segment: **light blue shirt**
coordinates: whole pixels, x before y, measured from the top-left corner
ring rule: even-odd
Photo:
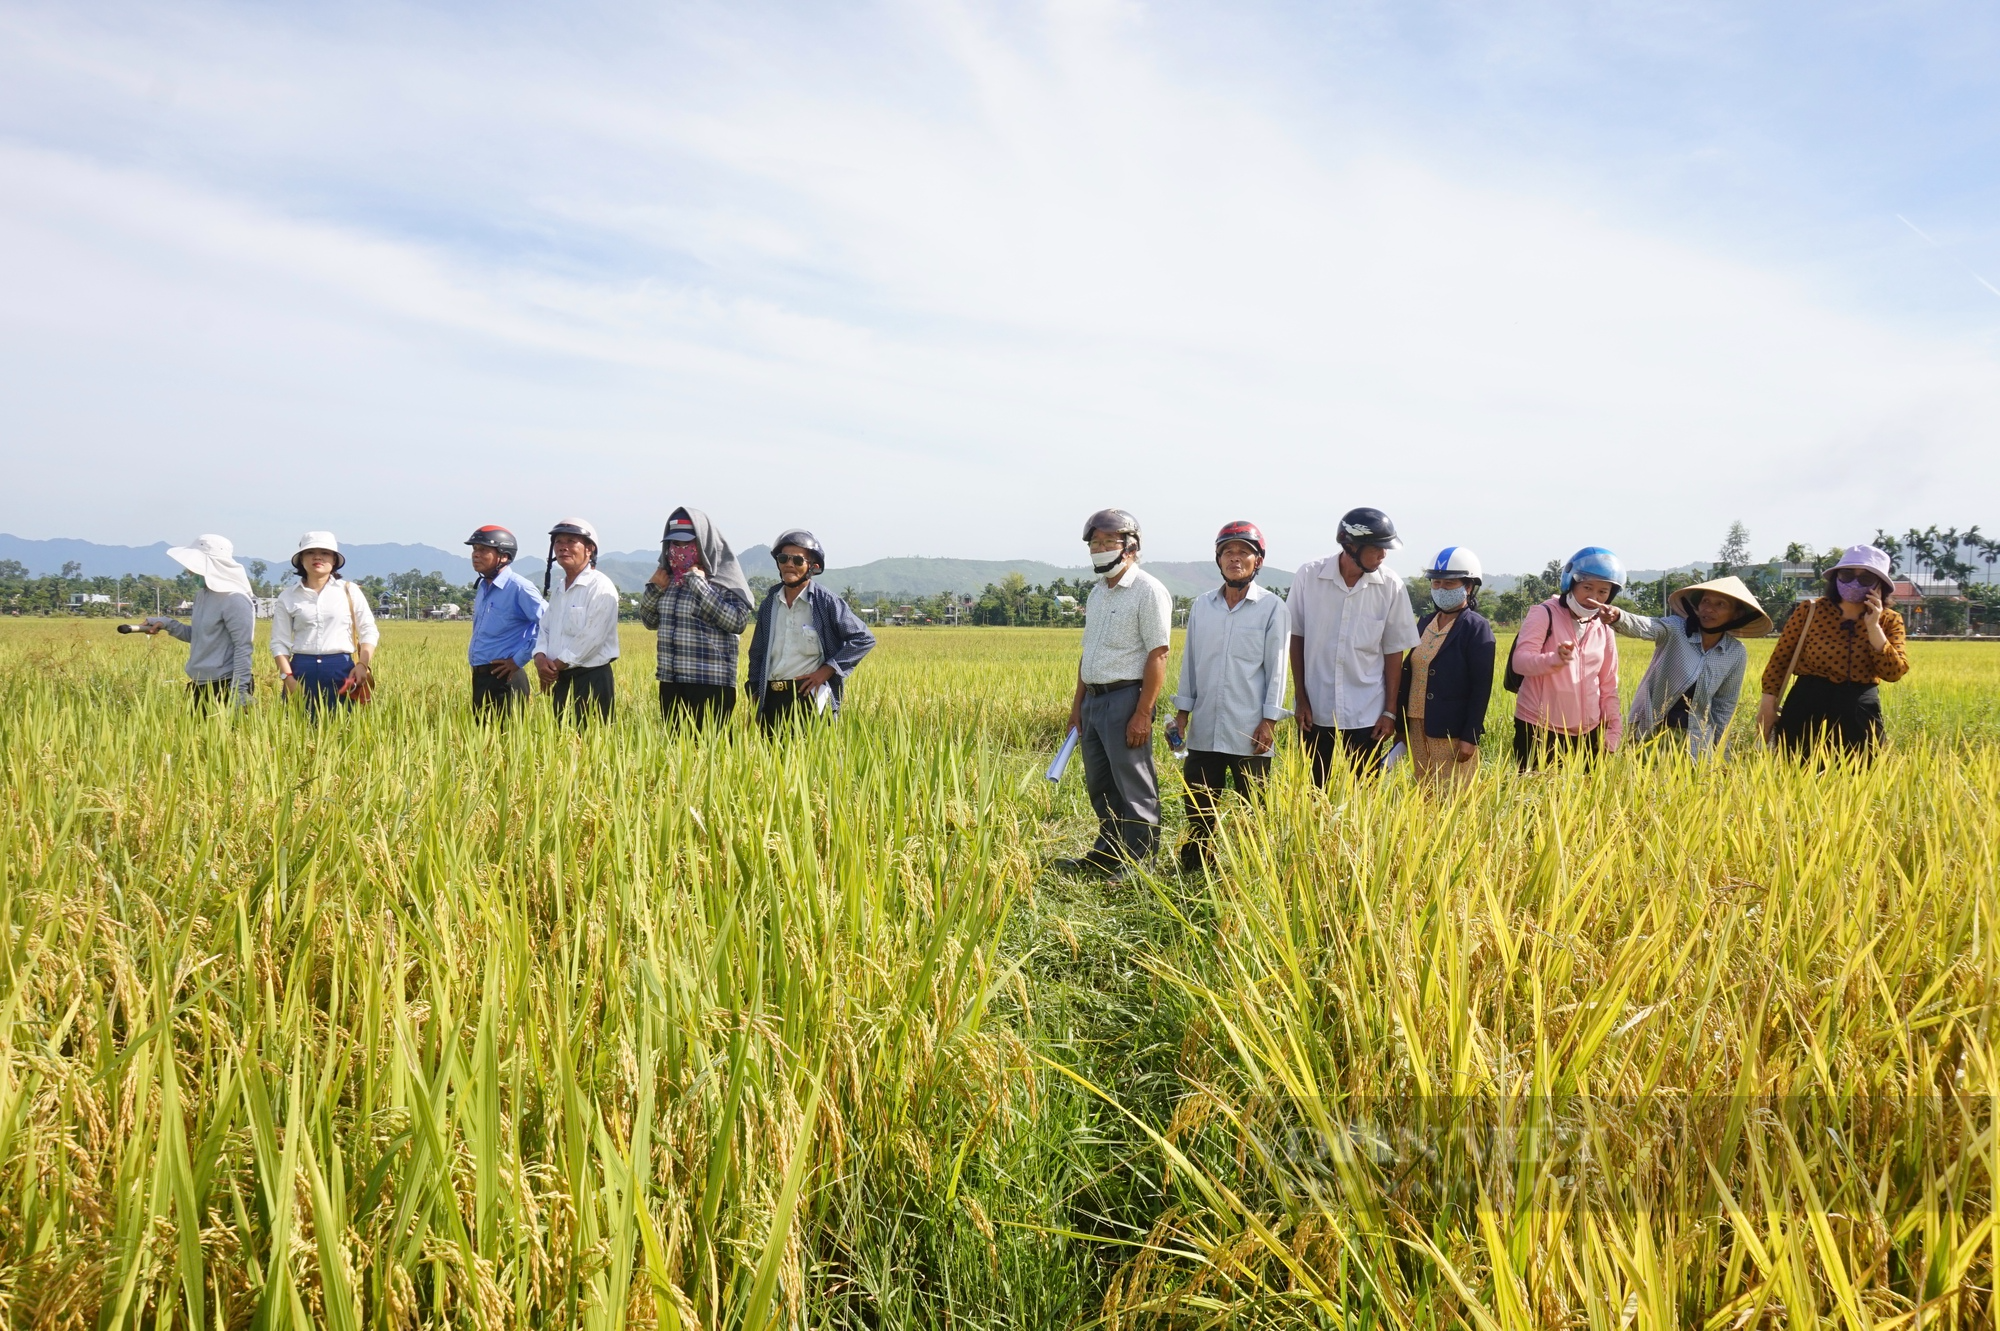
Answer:
[[[1287,602],[1253,583],[1235,607],[1229,607],[1220,588],[1197,597],[1190,608],[1174,708],[1190,713],[1186,742],[1191,750],[1249,756],[1257,752],[1251,737],[1260,721],[1281,721],[1290,714],[1282,705],[1287,678],[1290,623]]]
[[[185,672],[190,680],[201,682],[232,680],[239,701],[248,702],[253,688],[252,643],[254,632],[254,609],[249,597],[237,592],[219,593],[203,587],[194,593],[190,625],[167,619],[166,632],[192,646]]]
[[[1624,610],[1612,628],[1621,635],[1654,641],[1656,650],[1630,705],[1626,727],[1628,739],[1638,740],[1658,729],[1678,698],[1687,694],[1689,707],[1688,737],[1690,754],[1699,757],[1716,750],[1726,733],[1736,707],[1747,668],[1747,649],[1741,641],[1725,634],[1714,647],[1704,650],[1700,633],[1689,636],[1687,619],[1678,614],[1652,618]]]
[[[493,579],[479,578],[474,597],[472,617],[473,628],[468,660],[476,667],[504,658],[524,667],[532,658],[545,603],[537,590],[509,564],[503,567]]]

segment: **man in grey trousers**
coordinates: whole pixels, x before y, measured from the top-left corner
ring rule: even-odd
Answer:
[[[1172,617],[1172,597],[1161,583],[1139,567],[1140,531],[1136,518],[1122,509],[1105,509],[1091,516],[1083,531],[1099,581],[1088,596],[1081,660],[1070,716],[1084,760],[1086,788],[1099,821],[1099,834],[1087,857],[1057,862],[1064,872],[1105,872],[1119,879],[1153,853],[1159,838],[1160,806],[1151,746],[1153,714],[1164,684]]]

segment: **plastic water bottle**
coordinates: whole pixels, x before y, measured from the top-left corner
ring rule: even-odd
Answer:
[[[1177,720],[1170,719],[1165,728],[1166,739],[1173,757],[1177,760],[1184,761],[1188,755],[1184,738],[1178,726]]]

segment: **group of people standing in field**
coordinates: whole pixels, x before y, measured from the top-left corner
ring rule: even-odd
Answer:
[[[1355,508],[1339,520],[1337,552],[1300,567],[1283,599],[1256,584],[1267,550],[1262,532],[1247,520],[1227,523],[1214,538],[1221,585],[1195,600],[1189,613],[1168,744],[1184,753],[1189,837],[1180,850],[1181,867],[1195,869],[1211,856],[1217,797],[1230,786],[1252,795],[1268,773],[1278,723],[1295,721],[1316,782],[1325,785],[1338,762],[1365,778],[1404,754],[1421,781],[1435,787],[1470,780],[1477,769],[1496,668],[1496,634],[1477,608],[1484,570],[1471,549],[1447,546],[1426,567],[1432,608],[1419,619],[1403,581],[1384,561],[1400,542],[1391,519],[1375,508]],[[1719,752],[1749,670],[1744,638],[1768,636],[1773,622],[1741,579],[1726,576],[1673,591],[1662,616],[1643,616],[1614,604],[1627,578],[1612,550],[1591,545],[1563,564],[1557,593],[1529,610],[1507,659],[1502,686],[1516,694],[1512,751],[1523,771],[1558,762],[1588,762],[1627,740],[1682,744],[1697,758]],[[1071,714],[1100,831],[1089,854],[1062,863],[1069,871],[1121,874],[1156,850],[1161,814],[1150,729],[1164,687],[1173,603],[1167,589],[1140,566],[1140,524],[1128,511],[1106,508],[1088,518],[1083,531],[1095,572]],[[1877,684],[1898,680],[1909,670],[1902,619],[1887,603],[1893,589],[1891,559],[1878,548],[1849,547],[1826,575],[1824,593],[1791,615],[1763,674],[1757,725],[1765,738],[1795,753],[1828,746],[1865,755],[1883,731]],[[1654,654],[1627,711],[1620,712],[1618,638],[1653,641]],[[1283,707],[1290,672],[1293,709]]]
[[[1266,778],[1279,723],[1293,719],[1320,785],[1341,762],[1366,778],[1398,752],[1432,786],[1472,779],[1496,673],[1496,634],[1478,609],[1483,567],[1468,547],[1447,546],[1426,567],[1432,607],[1419,618],[1401,578],[1384,563],[1398,533],[1380,509],[1354,508],[1339,520],[1337,552],[1300,567],[1285,598],[1257,585],[1267,550],[1262,532],[1247,520],[1225,524],[1213,543],[1221,584],[1192,603],[1168,740],[1184,753],[1190,833],[1180,858],[1190,868],[1209,856],[1218,794],[1231,786],[1248,795]],[[1749,669],[1743,639],[1768,635],[1773,622],[1740,578],[1725,577],[1675,590],[1658,618],[1617,607],[1626,571],[1612,550],[1591,545],[1563,564],[1557,593],[1529,610],[1507,658],[1502,685],[1517,694],[1511,751],[1521,769],[1590,760],[1631,740],[1681,743],[1697,758],[1719,752]],[[638,613],[657,636],[656,676],[662,717],[698,728],[726,721],[737,704],[739,638],[754,618],[747,686],[761,727],[838,712],[846,681],[876,640],[843,599],[818,585],[826,552],[809,530],[788,529],[772,543],[779,579],[757,605],[736,554],[704,512],[683,507],[671,513]],[[1161,821],[1151,728],[1164,689],[1173,610],[1168,590],[1140,566],[1141,528],[1129,511],[1105,508],[1088,518],[1083,534],[1095,573],[1070,711],[1100,832],[1091,851],[1067,867],[1118,873],[1155,851]],[[553,525],[540,590],[512,568],[520,544],[508,528],[484,525],[467,538],[477,579],[469,654],[472,705],[484,717],[523,703],[537,680],[559,715],[583,723],[613,714],[620,593],[599,568],[595,526],[575,517]],[[1857,544],[1827,572],[1824,593],[1793,612],[1763,673],[1757,725],[1765,738],[1797,753],[1825,746],[1865,754],[1882,735],[1878,686],[1908,672],[1903,622],[1887,603],[1894,585],[1889,555]],[[367,699],[379,634],[366,597],[338,574],[345,560],[331,531],[303,535],[291,562],[298,578],[277,597],[269,646],[286,696],[298,693],[313,712]],[[168,553],[205,579],[188,624],[155,616],[139,627],[190,642],[188,673],[198,701],[253,694],[251,586],[227,539],[207,534]],[[1618,637],[1651,640],[1655,653],[1628,708],[1620,709]]]
[[[769,732],[787,718],[838,713],[847,677],[875,645],[874,637],[843,599],[817,584],[826,552],[810,531],[790,528],[772,544],[779,580],[756,606],[748,579],[729,544],[704,512],[683,507],[673,511],[663,533],[660,561],[640,597],[640,622],[657,633],[657,677],[661,715],[699,727],[726,721],[736,707],[740,634],[755,620],[748,671],[757,720]],[[476,577],[469,656],[472,708],[483,717],[497,717],[528,700],[536,679],[559,715],[581,724],[610,717],[614,709],[620,594],[598,566],[599,536],[590,521],[569,517],[553,525],[540,590],[512,567],[520,546],[513,532],[499,525],[483,525],[466,539]],[[333,532],[315,531],[303,535],[291,562],[299,580],[284,587],[273,609],[270,645],[284,697],[297,693],[311,712],[367,700],[373,685],[372,658],[380,636],[365,595],[338,574],[345,561]],[[253,696],[251,584],[225,537],[206,535],[168,554],[204,579],[188,623],[155,615],[138,627],[149,633],[167,632],[191,645],[187,670],[198,706],[223,696],[245,703]]]

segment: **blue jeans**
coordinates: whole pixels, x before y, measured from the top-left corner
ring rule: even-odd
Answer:
[[[351,706],[350,700],[336,693],[353,668],[353,657],[346,653],[318,655],[294,655],[291,659],[293,672],[302,689],[308,712],[315,714],[324,706]]]

